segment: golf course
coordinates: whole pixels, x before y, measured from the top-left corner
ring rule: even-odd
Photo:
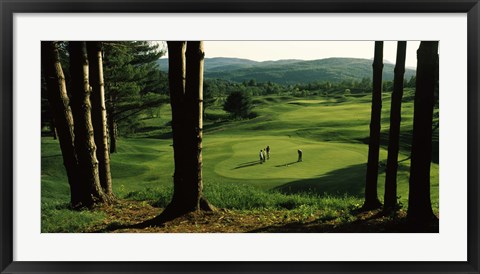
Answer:
[[[182,219],[176,221],[178,225],[147,229],[144,232],[247,232],[294,231],[302,226],[316,225],[317,231],[349,231],[348,227],[362,226],[364,232],[377,231],[368,228],[372,225],[361,223],[362,218],[370,217],[355,212],[363,205],[368,154],[368,144],[372,97],[371,92],[346,93],[342,89],[325,94],[321,93],[295,97],[292,93],[252,96],[252,104],[256,117],[245,119],[232,118],[223,108],[224,98],[219,98],[205,111],[203,133],[203,193],[210,203],[220,210],[216,213],[187,217],[197,220],[181,226]],[[110,155],[113,192],[120,204],[91,210],[74,211],[69,208],[70,192],[59,143],[47,134],[43,134],[41,157],[42,232],[74,232],[141,231],[118,227],[134,224],[156,216],[165,208],[172,199],[174,166],[170,104],[166,103],[154,110],[139,116],[137,130],[128,134],[120,134],[117,143],[117,152]],[[397,180],[397,194],[400,207],[398,216],[381,216],[383,223],[396,222],[405,217],[408,204],[408,192],[413,114],[414,89],[406,89],[403,94]],[[378,184],[378,198],[383,202],[389,126],[391,90],[382,94],[381,133]],[[434,132],[430,182],[432,207],[435,215],[439,216],[438,127]],[[259,161],[259,151],[270,146],[270,158],[263,162]],[[302,162],[297,161],[299,148],[303,153]],[[434,122],[438,122],[438,109],[434,109]]]

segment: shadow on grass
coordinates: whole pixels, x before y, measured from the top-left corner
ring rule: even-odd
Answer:
[[[249,233],[439,233],[439,223],[438,219],[434,220],[422,227],[414,227],[408,224],[405,212],[399,214],[387,215],[383,214],[380,209],[375,211],[361,212],[352,213],[356,216],[354,220],[338,220],[321,218],[308,222],[296,222],[280,225],[273,225],[249,231]]]
[[[161,130],[165,128],[165,126],[146,126],[144,127],[143,127],[136,129],[136,133],[147,133],[152,131]]]
[[[295,162],[284,163],[286,164],[277,165],[274,167],[283,167],[295,164],[300,163],[299,161],[293,161]]]
[[[213,121],[205,122],[203,128],[203,132],[206,134],[219,130],[222,130],[224,126],[230,123],[232,121],[228,119],[223,119],[221,120],[215,120]]]
[[[347,195],[362,198],[364,195],[364,185],[366,170],[366,163],[361,163],[363,164],[354,165],[332,171],[320,177],[299,180],[287,183],[277,187],[274,189],[286,194],[303,193],[314,193],[322,195],[339,196]]]
[[[147,138],[160,139],[172,139],[173,135],[171,131],[167,131],[169,132],[165,132],[157,134],[152,135],[147,137]]]
[[[263,164],[263,162],[259,160],[256,161],[246,162],[238,165],[238,166],[232,169],[237,169],[249,167],[254,166],[261,164]]]

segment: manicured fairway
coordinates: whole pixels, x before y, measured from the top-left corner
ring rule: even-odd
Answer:
[[[299,98],[284,96],[255,97],[257,117],[249,120],[229,121],[223,119],[206,121],[203,148],[203,172],[206,192],[220,185],[224,186],[223,190],[252,187],[261,191],[276,191],[289,194],[308,193],[313,195],[363,198],[367,157],[370,115],[370,95],[356,96],[317,97]],[[159,111],[160,117],[144,119],[145,131],[130,137],[121,137],[118,144],[118,153],[112,154],[111,159],[114,193],[121,198],[138,197],[140,192],[152,199],[172,184],[173,166],[173,153],[172,142],[169,138],[169,106],[165,105]],[[42,216],[51,220],[69,215],[65,208],[61,216],[54,213],[69,202],[69,191],[58,142],[48,137],[42,137]],[[399,158],[400,162],[398,176],[398,195],[405,208],[408,196],[409,152],[409,140],[412,128],[412,100],[403,103],[401,147]],[[380,155],[378,186],[379,199],[383,200],[383,188],[385,177],[386,147],[387,141],[383,140]],[[431,194],[434,210],[438,212],[438,188],[439,184],[438,163],[433,162],[431,172]],[[384,94],[382,117],[382,138],[388,136],[389,96]],[[271,158],[263,163],[259,162],[259,151],[268,145],[271,149]],[[212,113],[219,117],[226,117],[220,105],[208,107],[207,114]],[[297,149],[303,150],[303,162],[297,162]],[[85,223],[91,221],[87,215]]]

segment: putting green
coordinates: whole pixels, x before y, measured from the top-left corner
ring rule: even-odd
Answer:
[[[214,172],[220,176],[228,178],[252,180],[253,181],[265,179],[302,179],[320,176],[329,172],[349,166],[365,163],[367,158],[368,146],[360,144],[348,144],[328,142],[313,142],[299,138],[294,138],[270,136],[259,136],[257,137],[245,137],[223,144],[223,148],[226,150],[221,159],[217,158],[217,162],[214,167]],[[268,145],[271,147],[270,159],[263,163],[259,162],[259,151]],[[303,162],[297,162],[298,155],[297,150],[299,149],[303,150]],[[206,162],[210,160],[207,157]]]

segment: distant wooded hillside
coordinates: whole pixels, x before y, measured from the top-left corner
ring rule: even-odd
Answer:
[[[332,82],[338,82],[346,80],[359,80],[372,77],[372,60],[356,58],[331,58],[307,61],[299,60],[284,60],[259,62],[246,59],[218,57],[220,58],[205,58],[205,77],[212,79],[221,79],[238,82],[248,81],[254,79],[258,82],[272,82],[282,84],[291,84],[317,82],[327,81]],[[384,61],[383,80],[393,80],[394,70],[394,64]],[[168,59],[160,59],[158,62],[162,71],[168,71]],[[410,77],[415,75],[415,70],[406,68],[405,79],[410,79]]]

